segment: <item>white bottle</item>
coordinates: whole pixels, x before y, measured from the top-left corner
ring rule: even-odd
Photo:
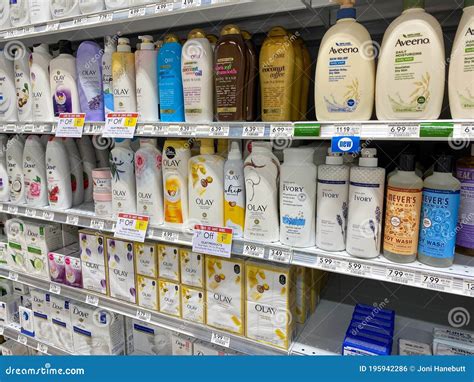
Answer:
[[[244,165],[244,169],[246,189],[246,213],[245,220],[244,239],[253,240],[265,243],[269,243],[278,241],[280,237],[279,231],[278,198],[280,164],[277,158],[271,151],[271,143],[267,142],[253,142],[251,154],[245,160]]]
[[[79,8],[81,13],[84,14],[99,12],[105,9],[105,7],[104,0],[79,0]]]
[[[105,5],[107,10],[111,10],[125,8],[129,6],[129,0],[105,0]]]
[[[79,0],[50,0],[51,2],[50,9],[51,7],[51,12],[53,19],[72,17],[80,15],[79,4]]]
[[[188,163],[188,182],[189,204],[189,214],[192,224],[201,224],[219,227],[224,227],[224,159],[215,153],[213,139],[201,139],[200,155],[191,158]]]
[[[391,23],[384,35],[378,63],[376,86],[376,111],[378,120],[421,120],[435,120],[439,118],[441,111],[444,93],[445,79],[445,53],[442,29],[438,21],[424,10],[424,0],[404,0],[404,13]]]
[[[112,211],[115,218],[120,213],[136,213],[136,188],[134,168],[134,153],[130,146],[130,139],[115,139],[115,146],[110,153],[110,165],[112,176]]]
[[[14,61],[15,81],[15,87],[17,96],[18,116],[19,121],[24,122],[30,122],[33,120],[31,87],[29,62],[30,56],[30,51],[26,48],[22,46],[17,48]]]
[[[52,59],[50,63],[50,83],[55,116],[58,117],[60,113],[79,113],[81,109],[80,108],[79,96],[77,86],[76,63],[76,59],[72,54],[72,50],[70,42],[65,40],[60,40],[59,45],[60,53],[57,57]]]
[[[345,249],[348,213],[349,177],[350,167],[343,164],[343,157],[339,154],[333,154],[329,148],[325,164],[318,166],[317,205],[316,246],[324,250],[331,251],[341,251]]]
[[[24,140],[21,136],[17,135],[8,140],[6,152],[8,176],[10,195],[10,202],[17,204],[22,204],[25,200],[25,196],[23,172],[23,162]]]
[[[23,153],[23,170],[25,194],[26,204],[30,206],[41,207],[48,205],[48,198],[46,174],[45,159],[45,148],[41,142],[40,138],[36,135],[30,135],[26,140]]]
[[[288,148],[284,150],[284,162],[281,166],[280,187],[280,242],[285,245],[296,247],[311,247],[315,245],[316,192],[317,172],[317,166],[313,164],[314,149],[308,148]]]
[[[349,254],[356,257],[365,258],[372,258],[376,257],[380,254],[381,241],[385,177],[385,169],[377,167],[378,161],[376,157],[377,150],[367,148],[361,150],[361,156],[359,160],[359,166],[351,168],[350,174],[349,203],[346,249]]]
[[[114,100],[114,112],[134,112],[137,110],[136,97],[135,64],[135,59],[130,47],[128,38],[119,38],[116,52],[112,53],[112,71]]]
[[[84,177],[83,170],[83,166],[77,145],[74,139],[70,138],[66,138],[64,142],[66,149],[68,153],[69,165],[71,173],[72,204],[74,206],[78,206],[84,202],[84,185],[83,181]]]
[[[77,145],[80,155],[83,167],[83,178],[84,198],[84,202],[93,202],[93,189],[92,170],[96,168],[96,157],[94,148],[91,141],[90,137],[84,135],[76,141]]]
[[[13,66],[13,62],[9,56],[10,55],[0,48],[0,121],[3,122],[11,121],[13,122],[18,120],[17,112],[17,104],[15,84],[15,76]]]
[[[48,45],[44,44],[39,44],[33,47],[33,52],[31,55],[30,72],[30,76],[32,92],[32,108],[33,120],[39,122],[52,122],[54,119],[54,113],[51,92],[49,65],[52,57],[49,53]]]
[[[148,35],[137,37],[141,40],[140,49],[135,52],[136,87],[137,106],[137,110],[141,122],[150,122],[159,121],[158,109],[159,111],[157,72],[157,53],[153,41],[153,37]]]
[[[104,100],[105,117],[109,113],[114,111],[113,89],[112,70],[112,55],[116,50],[116,39],[107,35],[104,39],[104,52],[102,56],[102,84]]]
[[[353,7],[355,0],[341,0],[342,5],[337,14],[337,23],[327,31],[320,45],[315,78],[315,98],[316,116],[318,120],[370,120],[373,111],[375,87],[375,56],[371,37],[366,28],[360,24],[356,22],[356,11]]]
[[[32,23],[43,23],[49,21],[51,17],[50,1],[40,0],[29,0],[29,5],[30,19]]]
[[[474,71],[473,67],[474,53],[474,0],[465,0],[463,15],[459,24],[454,42],[450,63],[449,72],[449,99],[451,114],[453,119],[474,119]]]
[[[71,208],[73,200],[71,182],[71,171],[69,161],[69,153],[65,144],[65,138],[60,138],[52,137],[48,142],[46,148],[46,161],[47,181],[49,204],[53,209],[64,210]]]
[[[6,149],[8,140],[8,136],[3,134],[4,135],[0,135],[0,202],[8,202],[10,195],[8,175],[6,157]]]
[[[224,167],[224,216],[225,226],[233,229],[233,238],[239,239],[243,238],[245,219],[245,189],[244,166],[239,142],[233,141],[226,161]]]
[[[28,11],[29,4],[28,0],[10,0],[10,21],[12,27],[19,27],[24,26],[30,23],[29,14],[29,9]]]
[[[185,113],[185,118],[186,122],[191,122],[204,123],[213,121],[213,100],[214,88],[213,75],[214,71],[213,64],[213,51],[204,31],[200,29],[194,29],[189,33],[188,38],[182,49],[181,57],[181,64]]]
[[[10,20],[10,1],[8,0],[0,0],[0,30],[4,30],[10,28],[11,25]]]
[[[162,153],[157,147],[157,139],[140,139],[140,147],[135,154],[135,173],[136,181],[137,213],[150,216],[150,223],[156,225],[163,224],[163,188],[162,165]]]

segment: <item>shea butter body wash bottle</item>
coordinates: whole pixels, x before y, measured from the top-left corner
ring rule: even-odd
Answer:
[[[26,47],[22,46],[15,51],[14,60],[15,84],[17,98],[18,116],[19,121],[24,122],[30,122],[33,120],[32,103],[30,72],[29,62],[31,53]]]
[[[50,77],[49,65],[52,57],[49,53],[48,45],[44,44],[38,44],[33,47],[33,53],[31,54],[30,71],[30,75],[32,91],[32,106],[33,120],[40,122],[52,122],[54,119],[54,115],[53,104],[51,96]]]
[[[131,50],[128,38],[119,38],[118,41],[117,51],[112,53],[112,73],[113,83],[114,105],[114,112],[136,112],[137,108],[136,99],[135,64],[135,57]]]

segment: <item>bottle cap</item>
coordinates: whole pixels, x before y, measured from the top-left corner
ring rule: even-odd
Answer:
[[[38,43],[33,45],[33,52],[36,52],[49,54],[49,46],[46,44],[42,43]]]
[[[288,33],[286,29],[280,26],[276,26],[276,27],[271,28],[269,32],[268,31],[268,36],[271,37],[288,36]]]
[[[445,155],[443,154],[438,157],[438,158],[435,163],[434,170],[435,172],[446,173],[452,173],[454,163],[453,156],[449,155]]]
[[[253,141],[251,144],[251,152],[258,151],[262,152],[263,151],[272,151],[272,143],[267,141]]]
[[[241,153],[240,146],[239,142],[235,141],[232,141],[231,143],[231,147],[228,155],[228,159],[231,160],[237,160],[242,159],[242,155]]]
[[[180,43],[179,37],[174,34],[166,34],[164,38],[164,43]]]
[[[328,154],[326,157],[326,162],[324,162],[328,165],[342,165],[344,161],[342,154],[338,153],[333,153],[331,149],[332,148],[328,148]]]
[[[130,139],[126,138],[114,138],[115,146],[118,147],[130,147],[131,141]]]
[[[404,0],[403,5],[403,9],[405,10],[415,8],[420,8],[424,9],[425,7],[425,1],[423,0]]]
[[[251,35],[248,31],[244,30],[242,30],[241,33],[245,41],[246,40],[251,40],[252,36]]]
[[[131,52],[130,41],[128,38],[124,38],[122,37],[118,39],[117,51],[120,52]]]
[[[343,0],[339,2],[341,6],[337,13],[336,19],[338,20],[343,19],[356,19],[356,10],[357,9],[353,8],[355,4],[355,0]]]
[[[361,155],[359,159],[359,166],[362,167],[377,167],[378,163],[378,160],[376,156],[378,151],[374,148],[365,148],[361,150]]]
[[[214,141],[215,140],[206,138],[204,139],[200,139],[200,154],[215,154],[214,145]]]
[[[236,35],[234,34],[240,35],[241,33],[241,31],[239,27],[233,24],[229,24],[229,25],[224,26],[221,31],[221,36],[228,35]]]
[[[59,40],[58,44],[59,48],[59,53],[62,54],[68,54],[72,55],[73,51],[72,50],[71,42],[68,40]]]
[[[144,35],[142,36],[138,36],[138,39],[141,40],[140,46],[140,50],[154,50],[155,48],[153,40],[153,37],[149,35]]]
[[[204,31],[204,30],[197,28],[199,29],[194,29],[189,32],[188,37],[188,41],[189,39],[202,38],[206,38],[206,34]]]
[[[399,170],[402,171],[411,171],[409,172],[415,171],[416,165],[416,159],[414,154],[408,153],[402,153],[399,159]]]
[[[210,34],[206,35],[206,37],[211,44],[215,45],[217,43],[218,39],[219,38],[215,35],[213,34]]]

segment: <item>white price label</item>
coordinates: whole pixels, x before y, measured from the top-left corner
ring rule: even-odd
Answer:
[[[227,137],[229,134],[229,126],[220,125],[218,126],[210,126],[209,132],[209,136],[218,137]]]
[[[421,273],[421,285],[423,288],[435,290],[440,291],[451,291],[453,282],[452,278],[446,277],[442,277],[437,275]]]
[[[168,12],[173,11],[173,4],[172,2],[168,2],[166,3],[161,3],[156,5],[155,8],[155,14]]]
[[[113,13],[104,13],[106,14],[101,14],[100,13],[98,22],[100,23],[105,22],[109,22],[113,20]]]
[[[283,249],[279,249],[271,248],[269,252],[269,260],[284,263],[291,263],[292,257],[292,252],[289,250]]]
[[[277,125],[271,125],[270,128],[270,137],[273,138],[292,138],[294,134],[294,127],[285,125],[281,126]]]
[[[129,9],[128,16],[128,18],[142,17],[143,16],[146,14],[146,9],[145,7],[141,7],[139,8],[135,8]]]
[[[51,293],[59,295],[61,294],[61,286],[57,284],[53,283],[51,283],[49,289]]]
[[[46,220],[53,220],[54,218],[54,213],[49,211],[43,211],[43,219]]]
[[[348,125],[335,125],[333,135],[336,136],[360,136],[361,134],[361,126],[357,124],[352,124]]]
[[[359,263],[350,261],[348,261],[346,265],[345,271],[348,273],[359,276],[369,276],[371,273],[371,266],[369,265]]]
[[[20,343],[24,345],[26,345],[28,341],[27,337],[25,335],[21,334],[19,334],[17,340]]]
[[[115,237],[133,241],[144,242],[148,226],[149,221],[149,217],[140,215],[120,213],[118,216],[114,233]]]
[[[116,138],[128,138],[130,139],[134,137],[136,127],[138,118],[138,113],[108,113],[106,117],[105,126],[102,132],[103,137]]]
[[[77,225],[79,221],[79,216],[73,215],[67,215],[66,222],[66,224],[75,225]]]
[[[150,322],[151,318],[151,313],[147,311],[143,311],[139,309],[138,309],[136,313],[136,318],[143,321]]]
[[[420,134],[420,127],[418,123],[413,124],[401,123],[394,123],[392,124],[388,124],[387,129],[388,129],[387,133],[388,137],[399,138],[419,138]]]
[[[163,231],[160,238],[166,241],[174,242],[178,241],[179,237],[178,233],[166,231]]]
[[[48,354],[48,346],[46,344],[42,343],[38,343],[37,346],[37,351],[38,351],[44,354]]]
[[[94,229],[101,230],[104,228],[105,222],[102,220],[95,219],[91,219],[90,226],[90,228]]]
[[[180,136],[191,136],[195,135],[195,126],[185,125],[180,125],[178,128],[177,134]]]
[[[8,213],[13,214],[17,214],[18,212],[18,207],[14,205],[9,205],[8,208]]]
[[[387,267],[385,276],[387,280],[389,280],[393,282],[399,283],[407,285],[413,285],[415,281],[415,273],[403,270],[392,268],[388,268]]]
[[[182,8],[186,8],[197,7],[201,6],[201,0],[181,0]]]
[[[317,265],[321,268],[326,270],[335,271],[338,267],[340,262],[336,260],[331,258],[322,256],[318,256],[317,261]]]
[[[251,244],[245,244],[243,248],[243,255],[245,256],[259,258],[264,258],[265,248],[257,245]]]
[[[194,233],[192,241],[192,250],[194,252],[223,257],[230,258],[231,254],[232,240],[232,229],[228,228],[199,225],[194,225]]]
[[[60,24],[58,23],[51,23],[46,25],[46,31],[57,31],[59,28]]]
[[[97,296],[91,295],[86,295],[86,297],[85,302],[90,305],[97,306],[98,306],[99,302],[99,298]]]
[[[72,114],[74,113],[61,113],[59,117],[58,123],[56,128],[55,135],[57,137],[80,138],[82,137],[85,120],[86,114],[84,113]]]
[[[472,297],[474,297],[474,281],[470,280],[464,280],[463,285],[463,291],[465,295]]]
[[[227,348],[229,348],[230,344],[230,337],[217,333],[213,332],[211,336],[211,343]]]
[[[244,125],[242,133],[242,137],[252,138],[255,137],[264,137],[265,133],[265,126],[263,125]]]
[[[80,16],[82,17],[78,17],[73,20],[73,26],[77,26],[86,25],[88,22],[88,17],[84,17]]]
[[[9,271],[8,274],[8,278],[13,281],[17,281],[18,279],[18,273],[11,271]]]
[[[25,212],[26,216],[31,217],[35,217],[36,215],[36,211],[35,209],[27,208],[26,207]]]
[[[474,123],[456,123],[454,126],[453,134],[453,138],[464,139],[473,139],[474,137]]]

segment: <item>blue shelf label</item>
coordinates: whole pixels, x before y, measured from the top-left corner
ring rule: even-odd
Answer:
[[[332,137],[331,142],[331,148],[332,152],[337,153],[352,153],[360,151],[360,136],[340,136],[338,137]]]

